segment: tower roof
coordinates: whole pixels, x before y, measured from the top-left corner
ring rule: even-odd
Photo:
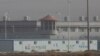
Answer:
[[[48,15],[39,20],[44,21],[56,21],[56,18],[54,16]]]

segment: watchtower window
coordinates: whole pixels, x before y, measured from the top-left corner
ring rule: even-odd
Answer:
[[[95,32],[99,32],[99,28],[95,28]]]
[[[79,32],[84,32],[84,28],[79,28]]]
[[[72,31],[70,32],[75,32],[75,29],[77,28],[73,27],[69,29]]]

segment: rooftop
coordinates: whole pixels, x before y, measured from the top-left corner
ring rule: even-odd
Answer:
[[[56,17],[54,16],[48,15],[46,16],[39,20],[48,21],[56,21]]]

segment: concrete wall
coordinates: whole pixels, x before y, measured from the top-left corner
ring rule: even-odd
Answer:
[[[0,52],[12,52],[13,50],[13,40],[0,40]]]
[[[26,40],[28,41],[22,40],[18,41],[20,40],[15,40],[14,43],[14,51],[18,51],[31,52],[32,50],[40,52],[44,52],[48,50],[60,50],[60,52],[64,52],[68,51],[68,46],[69,48],[69,50],[73,52],[78,51],[83,51],[87,50],[87,40],[71,40],[68,45],[68,41],[66,40],[36,40],[38,41],[34,40],[32,41],[28,40],[30,41]],[[97,41],[96,40],[92,40],[90,44],[90,49],[93,50],[97,50]],[[35,43],[34,44],[34,42],[35,42]]]

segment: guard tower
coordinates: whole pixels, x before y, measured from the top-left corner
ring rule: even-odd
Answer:
[[[55,24],[57,20],[56,19],[54,16],[48,15],[46,16],[41,19],[40,18],[41,24],[41,34],[42,34],[46,35],[44,34],[49,35],[55,35],[57,33],[56,28],[56,24]]]

